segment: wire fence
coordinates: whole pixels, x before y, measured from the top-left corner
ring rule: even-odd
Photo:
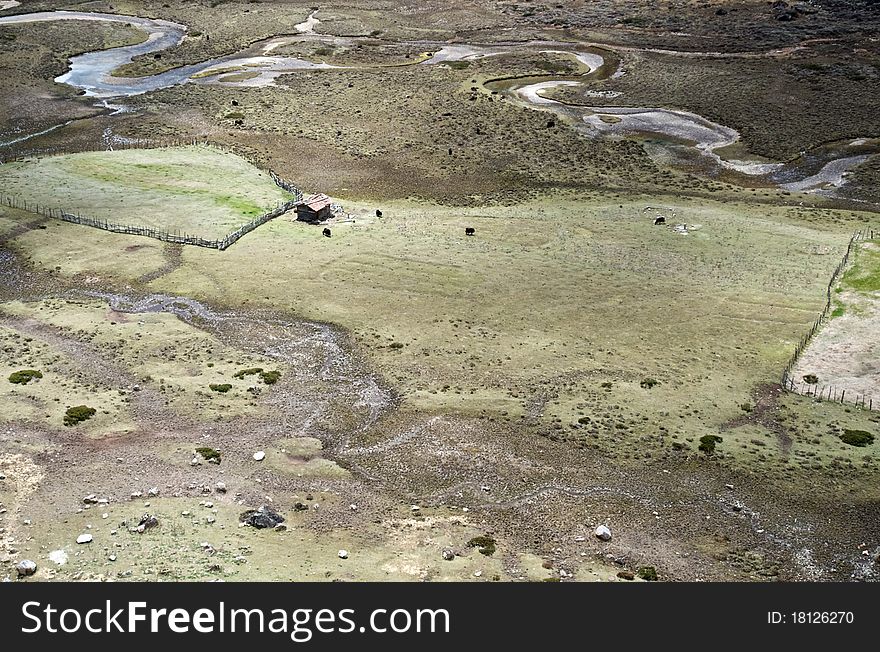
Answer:
[[[48,206],[12,195],[0,194],[0,202],[9,207],[43,215],[50,218],[121,234],[143,236],[175,244],[188,245],[224,250],[255,229],[295,208],[303,200],[303,192],[293,184],[271,170],[266,171],[277,186],[293,195],[293,199],[276,205],[273,209],[257,217],[221,238],[209,239],[175,230],[171,231],[139,225],[114,223],[104,219],[83,215],[58,207]],[[204,146],[235,154],[247,160],[256,167],[260,167],[252,157],[237,148],[198,139],[182,140],[152,140],[138,139],[115,144],[117,149],[154,149],[187,146]],[[45,155],[63,155],[91,150],[65,151],[60,149]],[[33,157],[19,157],[5,162],[25,161]],[[105,146],[90,151],[107,151]]]
[[[802,355],[822,326],[831,316],[833,309],[833,291],[849,263],[858,241],[873,240],[876,234],[873,230],[865,229],[854,233],[850,239],[845,253],[832,274],[826,289],[826,303],[817,318],[798,343],[782,374],[781,385],[785,390],[822,400],[851,404],[873,410],[873,398],[865,394],[852,391],[847,396],[847,389],[825,384],[820,385],[818,381],[806,376],[798,381],[791,375]]]

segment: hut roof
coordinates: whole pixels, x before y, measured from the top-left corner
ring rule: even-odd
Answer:
[[[327,207],[329,207],[332,201],[328,196],[322,193],[319,193],[305,198],[302,203],[304,205],[313,211],[317,212]]]

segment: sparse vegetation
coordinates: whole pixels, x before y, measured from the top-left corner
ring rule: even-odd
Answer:
[[[209,387],[212,391],[220,393],[227,393],[232,389],[232,385],[228,383],[221,383],[219,384],[210,384]]]

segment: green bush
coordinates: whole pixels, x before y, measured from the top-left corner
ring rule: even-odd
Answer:
[[[239,379],[243,379],[247,376],[259,374],[263,372],[263,368],[249,368],[238,371],[234,374],[234,378]]]
[[[215,460],[218,464],[221,460],[221,453],[215,449],[208,447],[196,447],[195,452],[203,457],[206,461],[210,461]]]
[[[642,566],[637,571],[637,575],[642,579],[646,581],[657,581],[658,579],[656,568],[652,566]]]
[[[716,445],[724,440],[720,436],[714,435],[705,435],[700,438],[699,450],[707,454],[708,455],[714,453]]]
[[[281,373],[276,370],[271,371],[260,372],[260,377],[265,384],[270,385],[274,384],[281,378]]]
[[[488,535],[481,535],[473,538],[466,543],[468,547],[478,548],[478,550],[482,555],[491,556],[496,550],[496,540],[492,537]]]
[[[640,386],[646,389],[651,389],[660,382],[652,378],[646,378],[641,381]]]
[[[96,409],[83,405],[68,408],[63,419],[64,426],[73,426],[83,421],[87,420],[96,414]]]
[[[227,383],[221,384],[209,384],[209,388],[213,391],[221,393],[225,393],[229,391],[232,387],[232,385]]]
[[[43,374],[37,370],[25,369],[27,370],[20,370],[12,373],[9,377],[9,382],[11,383],[24,385],[28,384],[31,380],[42,378]]]
[[[874,436],[869,432],[861,430],[857,430],[845,429],[842,435],[840,435],[840,439],[845,443],[853,446],[862,447],[868,446],[874,442]]]
[[[804,382],[808,384],[814,385],[818,384],[819,380],[815,374],[808,374],[803,376]]]

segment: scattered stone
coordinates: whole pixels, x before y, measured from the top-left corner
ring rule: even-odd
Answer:
[[[253,454],[253,459],[256,461],[261,461],[266,458],[265,457],[265,452],[263,451],[258,451]]]
[[[90,534],[82,534],[77,537],[76,542],[78,544],[85,544],[89,543],[93,541],[93,536]]]
[[[444,549],[442,552],[442,558],[447,561],[452,561],[455,557],[455,552],[449,549]]]
[[[65,550],[59,549],[50,552],[48,556],[49,560],[58,565],[63,565],[67,563],[68,559],[68,555]]]
[[[595,532],[595,536],[599,539],[606,542],[612,540],[612,535],[611,531],[606,525],[601,525],[596,528]]]
[[[279,523],[273,527],[274,531],[279,532],[285,532],[288,530],[288,526],[283,523]]]
[[[341,559],[347,559],[349,555],[349,551],[342,549],[341,548],[338,552],[338,557]]]
[[[19,576],[30,576],[34,574],[37,570],[37,566],[35,562],[31,560],[26,559],[19,562],[16,566],[16,570]]]
[[[204,462],[204,458],[200,455],[196,455],[191,459],[190,464],[191,467],[200,466]]]
[[[91,494],[86,496],[83,498],[83,503],[88,504],[96,504],[98,503],[98,499],[96,495],[95,494]]]
[[[241,523],[260,529],[269,528],[273,528],[280,523],[284,522],[285,518],[273,510],[269,507],[264,505],[257,510],[247,510],[240,515],[239,519]]]
[[[153,487],[149,489],[148,494],[149,496],[154,497],[160,496],[159,495],[160,491],[158,487]]]
[[[117,560],[117,556],[114,554],[112,554],[108,557],[109,561],[114,562]]]
[[[217,482],[215,485],[215,490],[219,493],[226,493],[227,489],[225,483],[223,482]]]

